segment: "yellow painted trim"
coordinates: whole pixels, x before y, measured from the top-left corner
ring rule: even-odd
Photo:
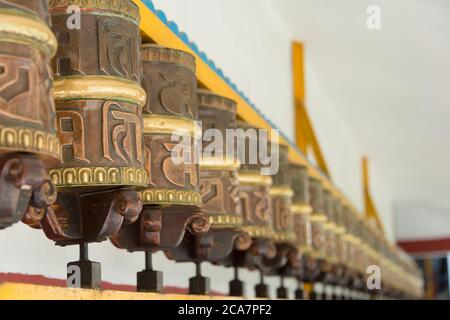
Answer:
[[[362,167],[363,189],[364,199],[365,211],[366,219],[370,220],[374,220],[381,231],[384,232],[384,227],[377,210],[374,204],[372,196],[370,190],[370,186],[368,167],[369,166],[367,157],[362,158]]]
[[[313,127],[305,106],[305,87],[304,64],[304,54],[303,45],[295,41],[292,46],[292,53],[293,61],[292,65],[294,85],[295,118],[296,140],[297,145],[302,152],[307,156],[310,147],[311,147],[317,162],[322,171],[329,177],[330,175],[328,168]]]
[[[0,285],[0,300],[236,300],[236,297],[202,296],[167,294],[139,293],[120,291],[108,291],[80,289],[72,289],[60,287],[45,286],[28,284],[12,283],[4,283]]]

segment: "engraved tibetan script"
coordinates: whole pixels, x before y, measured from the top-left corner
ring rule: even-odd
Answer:
[[[140,164],[144,162],[143,152],[141,143],[142,139],[142,124],[138,115],[134,113],[124,111],[122,107],[117,102],[105,102],[102,108],[102,128],[103,154],[105,158],[114,161],[113,156],[114,153],[126,162],[133,161],[135,158]],[[112,143],[113,148],[110,147]]]

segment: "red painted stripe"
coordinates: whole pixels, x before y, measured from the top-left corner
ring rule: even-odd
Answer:
[[[66,287],[66,282],[65,280],[50,278],[40,275],[31,275],[12,273],[0,273],[0,283],[4,282],[13,283],[19,283],[39,285],[45,286]],[[102,290],[124,291],[129,292],[136,292],[136,287],[132,285],[126,285],[114,284],[107,282],[102,282]],[[171,294],[187,294],[188,290],[184,288],[172,287],[164,287],[164,293]],[[211,292],[211,295],[218,296],[224,296],[224,294],[216,292]]]
[[[419,253],[442,252],[450,252],[450,238],[443,238],[439,239],[433,239],[411,240],[401,240],[396,243],[407,252],[412,253]]]

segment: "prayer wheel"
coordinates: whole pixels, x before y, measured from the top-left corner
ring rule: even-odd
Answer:
[[[320,282],[324,279],[327,270],[326,266],[326,240],[325,225],[327,221],[327,217],[325,214],[325,206],[324,191],[321,181],[311,176],[309,185],[310,191],[310,200],[312,208],[311,221],[312,245],[312,250],[304,270],[305,274],[305,278],[307,281],[307,286],[310,287],[315,283]],[[317,299],[315,291],[310,289],[311,299]]]
[[[33,227],[37,226],[47,210],[56,200],[56,189],[47,174],[48,166],[56,165],[61,158],[59,142],[56,132],[56,116],[54,103],[52,97],[53,78],[49,63],[57,48],[57,41],[50,28],[51,20],[48,11],[48,4],[46,0],[26,1],[18,0],[0,1],[0,195],[0,229],[6,228],[21,220]]]
[[[310,204],[310,196],[308,170],[306,166],[291,164],[289,173],[291,177],[291,186],[294,192],[292,200],[291,213],[292,211],[292,220],[295,236],[294,243],[298,250],[299,265],[297,271],[298,288],[295,292],[295,299],[304,299],[305,295],[303,282],[306,280],[304,271],[306,263],[308,262],[308,257],[311,252],[312,248],[311,219],[312,208]]]
[[[325,289],[323,293],[323,300],[331,299],[333,295],[333,287],[336,283],[337,277],[337,230],[336,211],[335,200],[333,194],[329,191],[325,189],[324,194],[325,210],[324,210],[327,217],[327,221],[324,228],[325,236],[325,261],[324,265],[325,269],[325,275],[323,282],[325,285]]]
[[[238,172],[240,165],[237,159],[235,150],[236,108],[236,103],[226,98],[205,90],[199,90],[198,97],[199,120],[201,121],[203,132],[202,147],[202,154],[200,158],[200,187],[203,204],[202,211],[209,217],[210,231],[200,236],[195,236],[189,233],[185,235],[183,242],[170,252],[170,257],[179,262],[191,261],[199,264],[205,261],[218,263],[232,253],[233,249],[239,251],[247,250],[251,244],[251,238],[244,232],[239,195],[239,187]],[[193,294],[207,294],[209,290],[209,281],[199,273],[194,277],[190,279],[189,292]]]
[[[347,287],[348,282],[347,271],[346,267],[348,256],[347,245],[344,239],[347,231],[346,226],[346,209],[339,198],[335,197],[335,208],[336,230],[336,262],[335,283],[337,287],[335,289],[335,297],[339,300],[344,299],[344,295],[343,288]]]
[[[272,150],[272,155],[279,160],[279,168],[277,173],[273,177],[273,183],[270,189],[271,202],[274,233],[274,240],[277,250],[276,256],[272,259],[264,259],[264,264],[270,269],[269,274],[281,276],[281,284],[277,291],[277,295],[279,299],[288,298],[287,291],[284,285],[284,277],[290,277],[295,276],[300,264],[298,257],[298,248],[294,245],[295,235],[291,208],[292,204],[292,198],[294,193],[291,187],[291,176],[289,168],[288,153],[288,147],[283,145],[276,145]],[[270,146],[275,146],[273,141]]]
[[[198,140],[201,136],[201,131],[196,122],[198,118],[196,67],[195,58],[189,53],[152,44],[143,44],[142,49],[143,77],[143,85],[148,97],[143,113],[145,152],[145,167],[149,176],[145,189],[140,192],[144,207],[140,217],[136,223],[124,226],[112,241],[117,247],[131,251],[146,251],[146,269],[138,274],[138,291],[162,291],[162,274],[153,270],[150,262],[152,253],[158,251],[171,251],[180,244],[187,229],[194,236],[206,232],[209,228],[208,216],[201,210],[202,202],[200,190],[198,155]]]
[[[259,140],[265,135],[260,135],[260,130],[239,120],[237,124],[238,129],[237,131],[238,139],[237,144],[238,156],[241,166],[239,173],[239,194],[241,205],[241,209],[243,220],[243,229],[252,239],[251,247],[247,250],[234,250],[233,253],[221,262],[225,265],[230,265],[235,267],[235,279],[230,282],[230,295],[235,296],[242,296],[244,291],[243,283],[239,279],[238,268],[246,268],[252,270],[259,269],[261,281],[256,287],[256,295],[259,297],[268,297],[268,288],[264,281],[264,272],[268,271],[263,261],[265,259],[273,259],[276,255],[276,247],[274,243],[274,233],[271,207],[270,188],[272,184],[272,176],[262,175],[261,169],[263,165],[257,155],[260,142],[264,145],[265,141]]]
[[[50,1],[50,10],[53,23],[52,28],[60,45],[52,64],[55,78],[54,93],[57,115],[56,119],[58,134],[61,145],[62,163],[51,168],[50,175],[59,192],[57,203],[41,222],[45,235],[59,245],[69,245],[80,244],[80,261],[68,264],[68,277],[81,278],[73,285],[89,288],[100,288],[100,264],[88,260],[87,243],[103,241],[116,235],[123,223],[134,223],[143,208],[136,188],[147,185],[148,175],[144,167],[145,157],[143,139],[142,108],[146,101],[146,94],[140,85],[141,79],[139,9],[131,0],[109,1],[56,1]],[[74,4],[79,10],[72,12]]]

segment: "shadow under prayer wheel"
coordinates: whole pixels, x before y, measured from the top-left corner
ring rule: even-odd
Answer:
[[[310,203],[310,197],[309,182],[308,169],[306,166],[291,164],[290,166],[291,186],[294,192],[293,196],[291,209],[292,213],[292,220],[295,236],[294,243],[298,250],[299,265],[296,271],[296,275],[298,282],[298,288],[295,293],[296,299],[303,299],[306,297],[302,283],[309,280],[305,278],[305,266],[308,262],[309,256],[312,250],[311,218],[312,210]]]
[[[112,240],[117,247],[131,251],[145,251],[147,260],[151,260],[151,253],[158,251],[170,251],[179,245],[187,231],[195,236],[205,233],[209,228],[208,216],[201,211],[202,203],[200,189],[198,155],[198,141],[202,133],[196,122],[198,118],[196,67],[195,58],[188,53],[178,50],[145,43],[142,47],[143,79],[143,86],[148,96],[143,115],[144,120],[145,166],[149,176],[146,187],[141,193],[144,208],[140,217],[134,224],[124,226]],[[162,275],[153,270],[148,265],[141,275],[138,274],[138,291],[160,292],[162,288]]]
[[[200,162],[200,187],[203,204],[202,211],[209,216],[210,232],[197,236],[187,233],[181,244],[170,252],[170,257],[178,262],[192,261],[198,263],[206,261],[218,263],[226,257],[230,255],[233,249],[239,251],[247,250],[251,244],[251,239],[243,230],[243,222],[240,205],[238,171],[240,165],[236,158],[234,133],[236,128],[236,103],[226,98],[205,90],[199,90],[198,97],[199,119],[202,123],[203,135],[203,152]],[[190,280],[190,294],[206,294],[210,291],[203,285],[205,278],[198,274]],[[227,135],[227,130],[232,132],[233,136]],[[226,150],[229,143],[232,149]]]
[[[145,187],[148,177],[144,165],[145,157],[143,143],[142,109],[146,100],[146,94],[140,85],[141,79],[139,16],[138,7],[130,0],[114,1],[50,1],[50,10],[53,22],[52,28],[57,38],[59,46],[53,65],[55,77],[54,98],[56,103],[58,136],[61,143],[62,164],[52,167],[50,175],[59,192],[57,203],[40,224],[48,237],[59,245],[80,244],[80,261],[69,264],[69,270],[79,268],[81,272],[81,282],[74,285],[88,288],[100,286],[100,265],[88,260],[87,243],[103,241],[115,235],[123,223],[132,223],[137,219],[142,209],[141,201],[135,188]],[[79,5],[79,25],[73,24],[71,5]]]
[[[61,159],[59,143],[56,132],[55,110],[52,94],[53,81],[50,66],[50,59],[54,56],[57,46],[56,38],[50,28],[51,20],[48,11],[48,4],[46,0],[26,1],[18,0],[0,1],[0,196],[0,229],[6,228],[21,220],[33,227],[37,227],[46,210],[56,199],[56,189],[47,174],[47,166],[55,165]]]

